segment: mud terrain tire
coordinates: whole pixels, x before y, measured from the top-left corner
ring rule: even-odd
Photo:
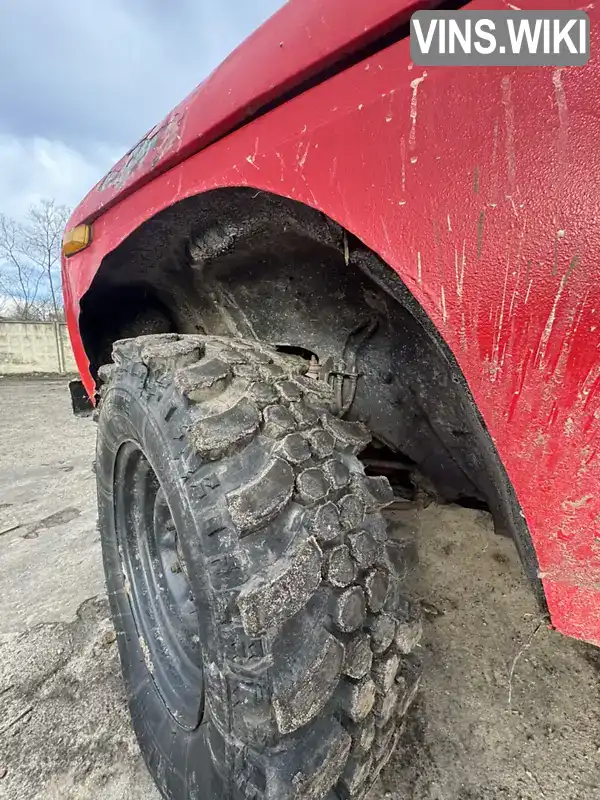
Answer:
[[[387,479],[366,476],[357,455],[370,438],[362,424],[340,420],[328,413],[329,387],[305,376],[307,362],[250,341],[168,334],[115,342],[112,366],[103,368],[96,465],[100,527],[107,584],[133,725],[147,764],[163,796],[180,800],[306,800],[363,798],[399,742],[402,718],[417,689],[420,671],[411,651],[419,641],[421,628],[417,608],[401,594],[402,548],[387,539],[381,508],[392,499]],[[178,607],[173,599],[187,580],[190,588]],[[157,551],[162,541],[169,539],[171,550]]]

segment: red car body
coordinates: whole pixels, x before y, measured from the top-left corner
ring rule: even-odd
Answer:
[[[386,33],[407,22],[412,11],[436,4],[398,0],[367,4],[351,0],[292,0],[241,46],[107,175],[78,206],[68,226],[93,222],[92,245],[62,263],[68,326],[82,379],[91,396],[95,388],[78,327],[79,304],[106,255],[152,215],[183,199],[218,187],[247,186],[292,198],[322,211],[358,237],[396,271],[429,316],[458,361],[513,486],[533,541],[552,624],[563,633],[600,645],[600,227],[599,83],[600,11],[590,4],[592,59],[584,68],[421,68],[411,63],[408,35],[385,40]],[[516,8],[512,3],[475,3],[469,9]],[[546,8],[548,3],[516,1],[520,9]],[[581,8],[581,3],[562,2],[560,8]]]

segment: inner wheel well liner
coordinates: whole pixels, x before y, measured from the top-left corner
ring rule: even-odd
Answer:
[[[320,362],[341,357],[350,332],[365,320],[377,319],[377,330],[360,351],[357,364],[360,377],[349,417],[364,421],[378,440],[411,458],[432,482],[440,496],[454,502],[466,497],[489,506],[498,532],[512,536],[540,606],[546,607],[534,547],[514,491],[456,359],[426,313],[396,273],[357,238],[322,213],[289,199],[247,188],[215,190],[178,203],[147,221],[105,258],[81,304],[80,324],[83,342],[94,371],[105,361],[115,338],[158,332],[203,333],[260,339],[272,345],[306,350],[318,355]]]

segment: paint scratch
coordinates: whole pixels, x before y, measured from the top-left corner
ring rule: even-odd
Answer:
[[[381,222],[386,241],[389,247],[391,247],[391,241],[385,220],[382,216]]]
[[[492,201],[490,205],[495,205],[498,197],[498,166],[497,162],[498,158],[499,123],[497,118],[494,122],[493,131],[492,161],[491,165],[492,173],[492,183],[490,196]]]
[[[563,501],[562,506],[563,510],[570,509],[578,509],[583,507],[593,499],[594,499],[594,495],[588,494],[576,500],[567,500]]]
[[[442,307],[443,319],[444,323],[446,323],[448,318],[447,311],[445,293],[444,285],[441,288],[441,297]]]
[[[466,239],[463,239],[462,254],[459,269],[459,263],[458,250],[455,246],[455,264],[456,290],[457,296],[462,299],[464,280],[466,261]]]
[[[564,238],[565,234],[565,230],[558,230],[555,238],[554,247],[554,255],[552,269],[552,275],[555,276],[558,274],[558,263],[559,241]]]
[[[416,141],[416,126],[418,114],[417,98],[419,86],[427,76],[427,72],[425,70],[422,76],[411,81],[410,86],[412,90],[412,95],[410,107],[410,111],[411,127],[409,137],[409,146],[411,149],[415,147]]]
[[[285,164],[284,160],[280,152],[276,151],[275,150],[275,154],[279,161],[281,165],[281,170],[280,181],[284,181]]]
[[[558,68],[553,71],[552,78],[554,86],[556,103],[558,111],[559,123],[558,146],[561,163],[565,163],[567,154],[569,118],[565,92],[562,80],[562,73],[564,68]]]
[[[301,171],[303,169],[306,162],[307,157],[310,147],[310,143],[307,143],[303,153],[300,156],[300,151],[302,147],[302,143],[301,142],[298,148],[297,162]]]
[[[406,186],[406,146],[405,137],[402,137],[400,142],[401,158],[401,180],[402,190],[404,193]]]
[[[255,143],[255,149],[253,154],[246,157],[247,162],[251,164],[253,166],[258,170],[260,168],[256,165],[255,161],[258,151],[259,144],[259,140],[260,139],[256,138]]]
[[[504,321],[509,272],[510,260],[510,251],[507,251],[507,258],[504,285],[501,305],[499,317],[497,324],[496,333],[492,354],[492,362],[495,368],[491,373],[492,381],[496,380],[497,370],[500,361],[499,357],[500,343]]]
[[[516,256],[517,269],[517,273],[509,311],[509,316],[512,316],[514,307],[516,300],[519,295],[522,261],[521,255],[527,224],[527,217],[525,219],[519,240],[519,244]]]
[[[389,103],[389,107],[388,112],[385,118],[385,122],[391,122],[393,118],[393,110],[394,98],[395,88],[390,91]],[[385,94],[381,96],[385,98]]]
[[[505,142],[508,174],[508,179],[511,190],[514,188],[516,176],[515,132],[515,114],[512,96],[512,85],[509,77],[505,76],[502,80],[502,102],[504,107],[505,121]]]
[[[422,273],[421,254],[419,250],[417,253],[417,281],[420,285],[422,281]]]
[[[305,175],[301,169],[298,174],[302,180],[310,197],[314,206],[318,206],[318,203],[311,187],[308,183]]]
[[[513,213],[517,219],[519,218],[519,214],[513,197],[511,196],[513,195],[506,195],[506,199],[510,201]]]
[[[584,408],[586,407],[593,387],[600,374],[600,366],[594,365],[590,370],[581,385],[578,395],[579,401],[584,403]]]
[[[332,163],[332,165],[330,175],[330,183],[333,183],[334,179],[336,178],[338,161],[337,160],[337,156],[334,156]]]
[[[577,265],[580,257],[576,255],[573,258],[567,270],[563,276],[556,294],[555,299],[543,332],[541,336],[536,355],[536,361],[538,361],[540,371],[544,371],[545,367],[544,361],[547,347],[555,322],[557,309],[565,287],[571,274]]]

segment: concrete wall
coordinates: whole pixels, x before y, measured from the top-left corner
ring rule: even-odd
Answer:
[[[65,323],[6,321],[0,321],[0,375],[37,373],[53,373],[60,374],[77,372]]]

